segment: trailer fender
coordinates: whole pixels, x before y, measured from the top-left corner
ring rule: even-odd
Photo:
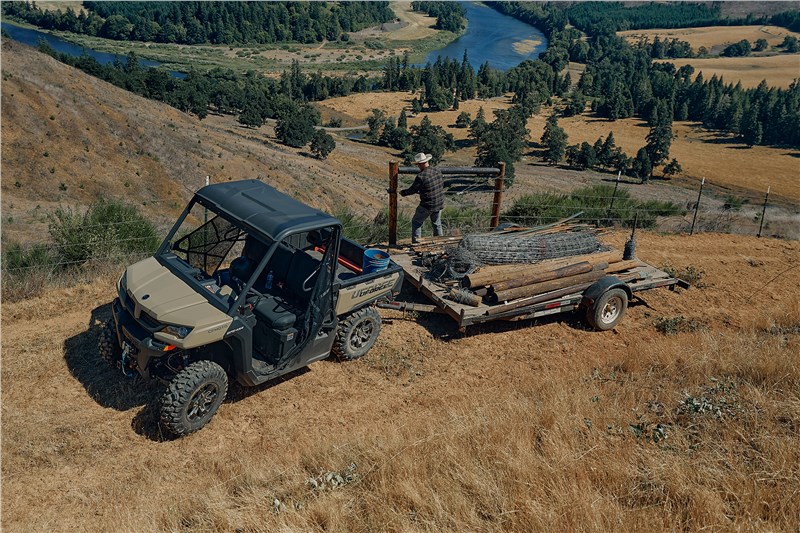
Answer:
[[[580,307],[588,309],[593,305],[595,301],[599,298],[606,292],[614,288],[622,288],[626,293],[629,300],[632,298],[632,291],[626,283],[614,276],[605,276],[594,283],[584,292]]]

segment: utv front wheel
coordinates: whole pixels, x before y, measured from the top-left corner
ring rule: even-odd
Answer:
[[[113,366],[117,366],[121,360],[122,354],[122,350],[118,342],[113,319],[110,319],[101,326],[98,342],[99,356],[109,364]]]
[[[181,437],[199,430],[209,422],[216,412],[227,394],[228,382],[227,374],[219,365],[211,361],[203,360],[191,364],[176,374],[161,399],[161,421],[163,426],[175,436]]]
[[[380,334],[381,324],[381,316],[374,307],[366,307],[350,315],[339,323],[333,347],[333,353],[341,360],[352,360],[362,357],[371,349]]]

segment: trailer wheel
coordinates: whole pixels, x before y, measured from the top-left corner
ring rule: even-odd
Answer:
[[[332,351],[340,360],[352,360],[362,357],[371,349],[380,334],[381,324],[381,316],[374,307],[367,307],[351,314],[339,323]]]
[[[627,308],[628,302],[628,297],[626,292],[622,289],[618,288],[614,288],[602,294],[587,311],[587,321],[593,328],[599,331],[605,331],[613,329],[622,319]]]
[[[192,363],[175,375],[161,399],[161,423],[174,436],[181,437],[199,430],[209,422],[216,412],[227,394],[228,384],[227,374],[218,364],[207,360],[203,360]]]
[[[99,355],[111,366],[116,366],[121,362],[122,350],[118,341],[113,319],[111,319],[102,324],[99,335],[98,344]]]

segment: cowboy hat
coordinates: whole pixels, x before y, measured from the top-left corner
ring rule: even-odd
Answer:
[[[431,154],[427,154],[420,152],[422,153],[417,153],[414,157],[414,161],[416,164],[420,164],[428,162],[432,159],[432,155]]]

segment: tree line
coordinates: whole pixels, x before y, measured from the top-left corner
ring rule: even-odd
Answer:
[[[725,18],[721,12],[721,3],[687,2],[647,2],[634,6],[623,2],[555,2],[541,3],[506,1],[487,1],[486,4],[497,10],[540,28],[547,36],[554,31],[563,31],[568,24],[590,35],[611,34],[618,31],[659,28],[680,28],[687,27],[768,24],[784,27],[793,31],[800,31],[800,11],[792,10],[772,15],[757,16],[753,14],[738,18]]]
[[[377,1],[343,2],[107,2],[84,1],[83,5],[88,12],[81,10],[78,14],[70,6],[63,11],[48,11],[26,2],[2,2],[3,15],[33,24],[45,29],[52,29],[118,40],[130,40],[188,44],[272,43],[290,41],[309,43],[346,38],[347,33],[392,20],[396,17],[388,3]]]
[[[412,1],[412,10],[425,12],[438,19],[435,25],[436,29],[457,33],[464,29],[466,25],[466,12],[462,5],[456,2],[428,1]]]

